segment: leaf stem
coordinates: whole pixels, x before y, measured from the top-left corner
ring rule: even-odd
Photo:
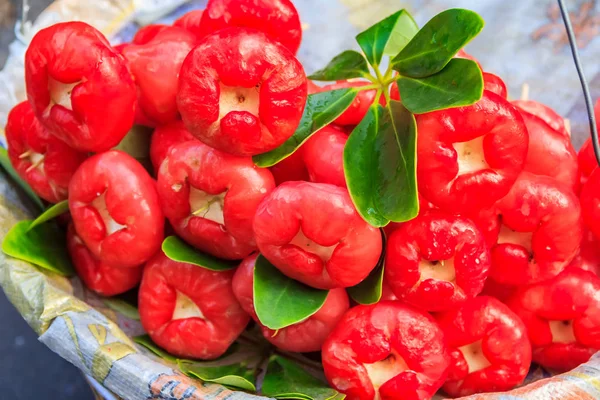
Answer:
[[[358,91],[363,91],[368,90],[379,89],[381,85],[378,83],[375,84],[363,86],[359,86],[355,87],[357,90]]]

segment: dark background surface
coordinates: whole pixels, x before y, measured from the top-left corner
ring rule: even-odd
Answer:
[[[80,372],[72,365],[55,354],[37,340],[37,336],[7,299],[0,289],[0,399],[26,400],[37,399],[51,399],[55,400],[70,399],[86,400],[94,398],[90,388]],[[14,39],[14,24],[16,19],[20,18],[21,0],[0,0],[0,68],[4,65],[7,55],[8,46]],[[33,20],[52,0],[29,0],[30,9],[29,18]]]

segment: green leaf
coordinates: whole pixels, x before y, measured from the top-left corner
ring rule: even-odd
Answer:
[[[152,171],[152,166],[149,153],[151,137],[153,132],[152,128],[140,125],[134,125],[120,142],[114,149],[120,150],[130,155],[143,165],[148,171]]]
[[[375,207],[373,186],[376,168],[375,139],[378,133],[380,119],[383,113],[383,108],[378,104],[373,104],[361,122],[352,132],[345,146],[343,156],[345,177],[350,195],[357,210],[366,222],[376,227],[382,227],[388,224],[389,220],[382,215]]]
[[[412,39],[392,61],[393,68],[402,75],[415,78],[427,77],[441,71],[457,52],[476,36],[477,36],[484,26],[484,21],[478,14],[472,11],[463,9],[449,9],[433,17]]]
[[[320,81],[331,81],[355,78],[370,76],[369,68],[366,60],[363,55],[353,50],[347,50],[333,58],[329,64],[324,68],[307,77],[310,79]]]
[[[137,307],[121,299],[113,297],[114,298],[103,298],[102,300],[105,305],[109,308],[121,314],[130,319],[135,320],[140,320],[140,316]]]
[[[260,167],[270,167],[293,153],[313,134],[332,122],[348,108],[357,95],[359,89],[355,88],[341,89],[317,93],[309,95],[307,101],[300,123],[294,134],[285,142],[280,146],[272,151],[254,156],[253,160],[256,165]]]
[[[25,181],[21,178],[13,167],[8,156],[7,150],[0,146],[0,164],[6,172],[25,192],[28,196],[40,210],[44,210],[45,206],[43,202]]]
[[[69,211],[69,207],[68,200],[65,200],[53,205],[47,209],[30,224],[29,231],[39,225],[51,220],[60,215]]]
[[[177,357],[173,356],[162,349],[155,343],[152,340],[149,335],[142,335],[140,336],[133,336],[133,341],[149,350],[157,356],[165,360],[172,362],[172,363],[177,362]]]
[[[356,285],[347,289],[348,293],[354,301],[360,304],[367,305],[374,304],[381,300],[384,271],[385,251],[383,251],[381,255],[378,263],[371,273],[363,281]],[[382,239],[383,243],[382,248],[386,248],[385,244],[386,240],[385,234],[381,230]]]
[[[483,93],[483,79],[481,71],[475,62],[467,59],[452,59],[441,72],[426,78],[416,79],[403,76],[399,78],[398,84],[404,106],[413,113],[418,114],[449,108],[472,105],[480,99]]]
[[[342,399],[343,395],[331,388],[325,383],[309,374],[297,364],[290,360],[274,354],[269,361],[266,374],[263,381],[262,388],[262,395],[269,397],[280,399],[332,400],[337,399]]]
[[[400,10],[362,32],[355,37],[357,41],[364,52],[369,62],[375,67],[379,65],[383,55],[396,55],[406,46],[419,30],[418,26],[410,14],[405,10]]]
[[[31,220],[23,220],[14,225],[5,237],[2,246],[2,251],[9,256],[32,263],[40,267],[54,272],[64,276],[68,276],[73,275],[73,268],[66,247],[65,239],[66,235],[53,224],[42,224],[30,230]]]
[[[254,294],[254,303],[257,316],[262,324],[273,330],[284,328],[304,320],[317,312],[323,305],[328,294],[327,290],[316,289],[303,284],[284,275],[260,254],[255,263],[253,290]]]
[[[175,236],[169,236],[162,242],[162,250],[168,258],[175,261],[192,264],[214,271],[223,271],[235,268],[240,263],[236,261],[223,260],[201,252]]]
[[[374,147],[377,167],[375,171],[373,198],[374,206],[385,218],[395,222],[403,222],[414,218],[418,213],[419,207],[417,190],[416,169],[416,145],[417,129],[414,115],[403,106],[401,102],[391,100],[388,104],[379,123],[379,133],[375,139]]]

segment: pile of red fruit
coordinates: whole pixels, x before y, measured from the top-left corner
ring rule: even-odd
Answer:
[[[6,130],[10,160],[21,177],[48,203],[68,200],[71,219],[67,234],[68,250],[79,276],[91,290],[108,297],[139,286],[139,309],[143,327],[157,344],[176,356],[210,360],[222,355],[253,319],[273,346],[291,352],[320,352],[328,383],[351,399],[428,399],[441,388],[451,396],[510,389],[523,382],[532,362],[563,372],[588,360],[600,347],[600,197],[600,172],[589,140],[577,156],[563,119],[549,108],[533,101],[509,101],[503,80],[486,72],[484,96],[474,105],[418,114],[417,171],[420,211],[415,219],[385,227],[386,240],[358,214],[346,188],[342,156],[349,132],[360,122],[376,97],[377,89],[361,91],[350,107],[331,124],[318,131],[292,155],[269,169],[256,167],[251,156],[273,150],[293,135],[303,114],[308,93],[370,84],[353,80],[320,87],[308,80],[296,56],[302,33],[297,12],[289,0],[210,0],[206,10],[187,13],[172,26],[151,24],[138,32],[132,42],[112,47],[97,30],[82,22],[61,23],[40,31],[31,42],[25,63],[28,100],[11,110]],[[315,288],[330,290],[323,306],[309,318],[276,331],[263,326],[255,310],[254,270],[258,252],[288,277]],[[241,261],[236,270],[214,271],[168,258],[160,248],[166,233],[171,232],[201,251],[221,259]],[[151,175],[135,158],[115,148],[136,123],[153,128],[149,153],[155,171]],[[353,305],[345,289],[364,281],[381,259],[385,259],[383,297],[374,305]],[[397,87],[392,87],[391,99],[401,99]]]

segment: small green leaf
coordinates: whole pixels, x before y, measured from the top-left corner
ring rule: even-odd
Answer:
[[[398,84],[404,106],[413,113],[418,114],[449,108],[472,105],[480,99],[483,93],[483,79],[481,71],[475,62],[467,59],[452,59],[441,72],[426,78],[419,79],[402,76],[398,79]]]
[[[248,391],[255,392],[256,388],[254,383],[255,377],[255,370],[247,368],[244,364],[238,364],[209,367],[203,366],[203,363],[190,363],[179,360],[178,365],[181,371],[187,375],[197,378],[205,382],[212,382]]]
[[[253,160],[256,165],[260,167],[270,167],[293,153],[313,134],[332,122],[348,108],[357,95],[359,89],[355,88],[341,89],[317,93],[309,95],[307,101],[300,123],[294,134],[285,142],[280,146],[272,151],[254,156]]]
[[[373,195],[375,208],[387,219],[396,222],[403,222],[414,218],[418,213],[419,207],[417,191],[416,168],[416,144],[417,130],[415,118],[400,102],[391,100],[388,104],[379,123],[379,133],[375,139],[375,150],[376,164]]]
[[[355,78],[364,77],[368,76],[370,73],[367,62],[363,55],[353,50],[347,50],[333,58],[329,64],[324,68],[311,74],[308,78],[313,80],[322,81],[331,81]]]
[[[259,255],[255,264],[253,289],[255,310],[261,323],[271,329],[276,330],[289,326],[304,320],[317,312],[323,305],[328,294],[328,290],[320,290],[307,286],[284,275],[263,256]]]
[[[384,271],[385,252],[382,252],[379,262],[370,274],[363,281],[356,285],[347,289],[348,293],[354,301],[360,304],[367,305],[374,304],[381,300]],[[385,234],[381,230],[382,239],[383,243],[382,248],[386,248],[385,244],[386,240]]]
[[[177,358],[168,353],[153,342],[149,335],[143,335],[137,336],[132,338],[134,342],[144,347],[157,356],[161,358],[174,363],[177,362]]]
[[[29,231],[39,225],[51,220],[60,215],[69,211],[69,207],[68,200],[65,200],[53,205],[47,209],[30,224]]]
[[[40,210],[44,210],[45,206],[43,202],[25,181],[21,178],[13,167],[8,156],[7,150],[0,146],[0,164],[6,172],[25,192],[28,196]]]
[[[364,52],[369,62],[375,67],[379,65],[383,55],[396,55],[406,46],[419,30],[418,26],[410,14],[405,10],[400,10],[362,32],[355,37],[357,41]]]
[[[66,247],[65,239],[66,235],[62,232],[53,224],[46,224],[40,225],[30,230],[31,220],[23,220],[14,225],[5,237],[2,246],[2,251],[9,256],[32,263],[40,267],[54,272],[64,276],[68,276],[73,275],[73,268]]]
[[[416,78],[426,77],[441,71],[461,48],[478,35],[484,25],[483,19],[475,12],[463,9],[449,9],[433,17],[412,39],[392,61],[393,68],[404,76]]]
[[[192,264],[214,271],[223,271],[235,268],[239,263],[239,262],[228,260],[223,260],[201,252],[175,236],[169,236],[162,242],[162,250],[168,258],[175,261]]]
[[[373,186],[376,168],[375,139],[378,135],[379,121],[383,113],[383,108],[378,104],[373,104],[361,122],[352,132],[344,148],[344,173],[350,195],[357,210],[366,222],[376,227],[383,227],[390,222],[375,208]]]
[[[274,354],[269,361],[266,374],[263,381],[262,388],[262,395],[278,399],[295,399],[318,400],[340,400],[344,397],[334,389],[330,388],[327,384],[309,374],[297,364],[290,360]]]
[[[102,300],[105,305],[109,308],[121,314],[130,319],[135,320],[140,320],[140,316],[137,307],[123,300],[118,298],[113,297],[111,298],[103,298]]]

